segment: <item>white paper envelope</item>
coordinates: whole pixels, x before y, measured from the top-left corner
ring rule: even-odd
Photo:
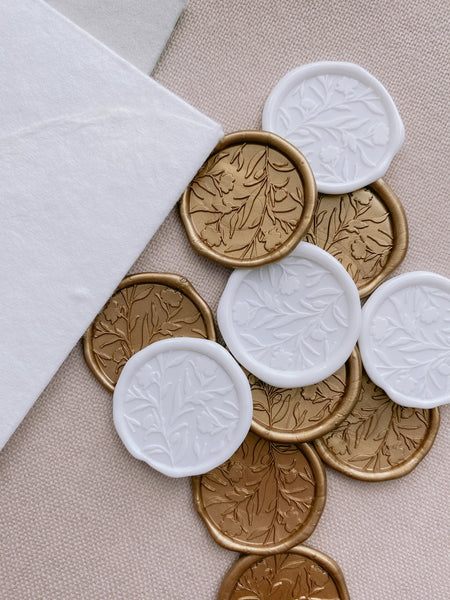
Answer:
[[[0,1],[0,22],[2,26],[0,72],[0,320],[0,448],[2,447],[161,223],[222,134],[219,126],[113,53],[40,0]]]

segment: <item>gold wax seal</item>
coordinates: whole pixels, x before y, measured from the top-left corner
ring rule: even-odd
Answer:
[[[320,552],[311,548],[303,546],[297,546],[282,554],[274,554],[262,557],[253,555],[243,556],[236,561],[225,576],[218,594],[218,600],[350,600],[343,573],[339,567],[332,559]]]
[[[174,274],[142,273],[132,275],[124,279],[88,329],[84,337],[84,354],[88,365],[97,379],[109,390],[113,391],[123,367],[130,357],[153,342],[174,337],[190,337],[216,340],[213,318],[210,308],[185,278]]]
[[[316,206],[317,194],[314,177],[307,161],[295,147],[275,134],[258,131],[243,131],[227,135],[219,143],[183,194],[180,207],[181,216],[191,243],[196,251],[229,267],[254,267],[278,260],[289,253],[300,241],[310,227]]]
[[[323,248],[341,262],[355,282],[362,298],[369,295],[402,261],[406,253],[408,244],[408,230],[406,216],[400,201],[393,191],[381,178],[368,186],[347,194],[335,195],[319,194],[317,209],[310,229],[304,240]]]
[[[311,535],[320,517],[325,503],[326,487],[325,473],[323,465],[313,448],[307,444],[294,445],[271,442],[250,432],[233,456],[221,466],[193,480],[195,506],[216,542],[231,550],[264,555],[275,552],[282,552],[301,542]]]
[[[430,449],[438,432],[440,417],[438,408],[426,409],[403,407],[391,401],[385,393],[371,381],[365,372],[363,372],[361,395],[353,410],[335,430],[315,441],[316,448],[322,459],[332,467],[353,478],[369,481],[378,481],[398,478],[408,473],[417,466]]]
[[[351,411],[359,397],[361,386],[362,366],[359,352],[356,346],[348,360],[337,372],[318,384],[297,388],[277,388],[263,382],[246,371],[251,386],[253,401],[253,410],[252,431],[269,440],[288,443],[298,443],[315,439],[334,429]]]

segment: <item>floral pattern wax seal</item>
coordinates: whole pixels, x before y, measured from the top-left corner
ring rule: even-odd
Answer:
[[[317,450],[322,459],[332,467],[353,478],[369,481],[387,480],[401,477],[413,470],[431,448],[439,428],[439,408],[425,409],[400,406],[394,402],[364,374],[361,393],[358,401],[351,412],[337,428],[314,442]]]
[[[312,171],[302,154],[291,144],[271,133],[258,131],[242,131],[225,136],[190,184],[182,197],[180,211],[190,242],[199,253],[228,266],[237,267],[254,267],[277,260],[288,254],[299,242],[310,226],[317,200],[317,191]]]
[[[218,600],[350,600],[342,571],[336,563],[326,555],[311,548],[303,546],[297,546],[284,553],[262,557],[253,555],[245,556],[238,559],[226,574],[218,594]]]
[[[317,383],[330,376],[343,365],[350,355],[356,343],[360,331],[361,311],[358,290],[343,266],[330,254],[311,244],[302,241],[290,255],[279,261],[258,269],[236,270],[231,275],[219,304],[218,321],[223,336],[230,351],[243,366],[261,380],[273,386],[284,388],[305,386]]]
[[[359,345],[364,366],[372,381],[384,390],[391,400],[408,407],[430,408],[450,402],[450,280],[434,273],[418,271],[401,275],[381,285],[367,301],[363,310],[363,321]]]
[[[247,371],[247,376],[251,386],[253,401],[253,417],[251,429],[257,434],[272,441],[295,443],[309,441],[321,436],[335,428],[346,416],[352,409],[358,399],[361,387],[361,361],[358,349],[355,348],[346,363],[337,372],[318,384],[297,388],[277,388],[263,382]]]
[[[183,336],[216,340],[212,314],[209,307],[185,278],[178,275],[157,273],[139,273],[125,278],[86,332],[84,339],[84,352],[86,360],[94,375],[108,390],[113,391],[122,369],[126,362],[134,354],[155,341]]]
[[[229,460],[214,470],[194,479],[194,500],[196,508],[215,540],[226,548],[247,553],[267,554],[284,551],[306,539],[313,531],[322,513],[325,501],[326,488],[325,473],[323,465],[314,449],[307,444],[280,444],[266,440],[250,432],[242,444]]]
[[[379,81],[360,66],[343,62],[320,62],[303,66],[292,71],[282,78],[272,91],[266,103],[263,114],[263,129],[276,133],[295,145],[306,157],[312,167],[319,192],[330,194],[347,193],[363,187],[383,176],[387,170],[392,159],[403,143],[404,127],[393,100]]]
[[[132,356],[125,365],[115,388],[113,406],[114,422],[120,437],[131,454],[168,476],[179,477],[203,473],[214,468],[229,458],[244,439],[250,427],[252,412],[252,402],[249,384],[242,370],[229,353],[220,345],[212,341],[190,338],[175,338],[154,343]]]
[[[319,194],[318,206],[310,229],[304,240],[319,246],[329,252],[342,263],[355,282],[362,298],[368,295],[401,263],[406,253],[408,242],[408,228],[405,213],[399,199],[388,185],[380,179],[366,187],[347,194],[335,195]]]

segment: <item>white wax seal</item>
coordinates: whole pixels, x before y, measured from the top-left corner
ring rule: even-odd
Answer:
[[[362,188],[385,174],[393,157],[400,148],[404,139],[404,126],[393,100],[381,83],[363,68],[352,63],[340,62],[319,62],[306,65],[291,71],[280,80],[269,96],[264,107],[262,123],[263,129],[277,134],[296,146],[306,157],[313,171],[319,192],[330,194],[347,193]]]
[[[344,268],[332,255],[309,243],[301,242],[290,255],[277,262],[254,269],[239,269],[232,273],[220,301],[218,311],[218,323],[228,348],[240,363],[261,380],[277,387],[298,387],[317,383],[331,375],[345,363],[354,348],[360,331],[361,309],[358,291],[353,281]]]
[[[220,465],[232,455],[243,441],[250,428],[252,413],[252,399],[249,383],[243,371],[230,354],[221,345],[208,340],[189,338],[174,338],[153,343],[131,357],[124,367],[115,388],[113,402],[114,422],[119,435],[131,454],[168,476],[178,477],[202,474]]]
[[[411,272],[396,277],[382,284],[367,301],[363,309],[363,320],[359,345],[364,366],[369,376],[375,384],[382,388],[391,399],[401,405],[409,407],[431,408],[450,402],[450,280],[442,276],[429,272]]]

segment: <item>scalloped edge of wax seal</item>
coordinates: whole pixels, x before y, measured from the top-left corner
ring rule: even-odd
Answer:
[[[315,179],[311,167],[302,153],[292,144],[283,138],[272,132],[251,130],[242,130],[225,135],[212,152],[207,160],[219,152],[231,146],[246,144],[259,144],[268,146],[286,156],[293,165],[300,176],[304,189],[304,205],[302,214],[296,228],[282,244],[262,256],[246,259],[232,257],[219,252],[204,242],[192,221],[189,209],[189,198],[192,181],[182,195],[179,208],[181,217],[190,243],[196,252],[227,267],[242,268],[253,268],[279,260],[291,252],[306,234],[312,222],[317,203],[317,189]]]
[[[394,388],[378,369],[375,363],[375,351],[383,353],[382,343],[377,344],[378,347],[374,349],[373,338],[370,330],[373,326],[372,321],[375,313],[380,305],[391,298],[394,293],[406,288],[414,289],[419,287],[428,285],[436,287],[448,295],[448,301],[450,305],[450,279],[436,273],[424,271],[416,271],[399,275],[383,283],[370,297],[365,304],[362,311],[362,322],[361,331],[358,343],[364,367],[369,377],[378,387],[382,388],[390,399],[403,406],[408,407],[429,409],[450,403],[450,388],[447,389],[447,393],[431,399],[415,398],[411,391],[401,392]],[[417,353],[421,351],[420,347],[414,350],[417,359]],[[388,343],[392,346],[392,335]],[[423,348],[426,352],[426,339]],[[416,343],[420,345],[420,340]],[[450,377],[449,373],[446,379]]]
[[[324,182],[315,174],[317,187],[319,192],[329,194],[347,193],[366,186],[381,177],[385,174],[394,156],[400,149],[403,143],[405,135],[404,125],[397,108],[390,94],[379,80],[362,67],[354,63],[335,61],[322,61],[304,65],[290,71],[275,85],[268,97],[263,110],[262,123],[263,129],[281,134],[274,125],[274,118],[280,102],[291,90],[295,86],[300,84],[307,79],[329,74],[352,78],[374,89],[386,110],[391,129],[389,140],[383,160],[372,167],[367,167],[366,174],[341,183],[330,183]],[[302,151],[300,147],[295,145]]]
[[[151,467],[167,476],[176,478],[188,476],[201,475],[215,468],[228,459],[239,447],[248,433],[251,423],[253,407],[250,388],[246,377],[239,365],[225,348],[216,342],[209,340],[185,337],[156,341],[132,356],[125,364],[115,388],[113,398],[113,418],[115,427],[120,438],[131,455],[147,464]],[[138,371],[144,367],[149,361],[156,359],[164,353],[169,354],[174,351],[198,354],[210,359],[220,367],[228,376],[236,391],[236,397],[239,404],[239,412],[238,425],[233,428],[233,437],[220,452],[207,461],[200,461],[199,465],[185,466],[175,465],[172,459],[170,466],[150,460],[136,443],[130,430],[126,426],[123,411],[123,405],[126,401],[129,388]],[[198,402],[199,411],[203,412],[202,402]],[[192,411],[190,417],[192,423]],[[164,426],[164,421],[161,417]]]
[[[293,369],[289,371],[278,370],[252,357],[243,345],[236,331],[236,325],[233,321],[233,308],[237,291],[247,276],[251,276],[258,271],[251,269],[243,269],[235,270],[230,276],[220,300],[217,313],[217,318],[220,330],[228,348],[239,363],[261,380],[273,386],[285,388],[312,385],[330,376],[346,362],[355,347],[360,332],[361,322],[361,307],[359,294],[354,282],[340,262],[329,253],[315,245],[302,241],[285,260],[291,257],[299,257],[319,264],[325,269],[336,279],[347,299],[351,322],[345,328],[346,332],[342,343],[325,364],[317,365],[313,368],[305,369]],[[259,270],[259,274],[263,273],[262,269],[270,269],[273,265],[266,265]],[[282,260],[276,264],[283,264]]]
[[[175,289],[190,299],[198,309],[204,322],[208,339],[212,341],[216,341],[216,334],[212,312],[206,301],[202,298],[190,282],[181,275],[170,273],[143,272],[130,275],[123,279],[113,293],[108,301],[109,302],[118,292],[127,287],[142,284],[152,284],[166,286]],[[98,381],[110,392],[114,391],[115,385],[105,373],[99,364],[95,356],[92,343],[93,339],[95,322],[101,313],[101,310],[91,324],[84,335],[83,340],[83,350],[85,359],[91,371]]]
[[[194,505],[212,537],[219,545],[230,550],[245,553],[255,553],[262,556],[288,551],[293,547],[310,537],[316,528],[324,510],[327,494],[327,483],[325,467],[316,450],[312,444],[311,443],[287,444],[295,448],[306,460],[313,474],[315,482],[315,491],[307,518],[283,540],[275,542],[267,542],[263,545],[254,543],[249,540],[241,540],[228,534],[219,527],[211,517],[203,500],[202,491],[202,479],[208,472],[192,478],[192,484]],[[262,439],[251,431],[252,436],[265,442],[264,444],[285,447],[286,444]]]
[[[334,410],[323,419],[312,425],[304,429],[299,428],[290,430],[286,429],[283,430],[263,423],[256,418],[254,409],[251,430],[258,435],[268,440],[280,443],[293,443],[297,444],[314,440],[320,436],[322,436],[331,431],[341,423],[353,409],[359,397],[361,389],[362,371],[362,363],[359,350],[356,345],[350,356],[344,365],[346,373],[346,384],[342,398],[339,400]],[[286,393],[291,391],[295,391],[295,388],[273,388],[281,393]],[[252,394],[253,396],[253,387],[251,383]],[[288,399],[284,402],[290,402]]]
[[[350,598],[343,573],[338,564],[328,556],[312,548],[306,546],[298,545],[282,553],[283,554],[296,554],[307,558],[316,563],[331,576],[334,583],[339,594],[339,598],[335,598],[332,600],[350,600]],[[218,593],[217,600],[231,600],[237,583],[243,574],[259,562],[274,554],[263,556],[251,554],[250,555],[242,556],[234,563],[225,575]],[[302,595],[302,598],[307,598]]]

